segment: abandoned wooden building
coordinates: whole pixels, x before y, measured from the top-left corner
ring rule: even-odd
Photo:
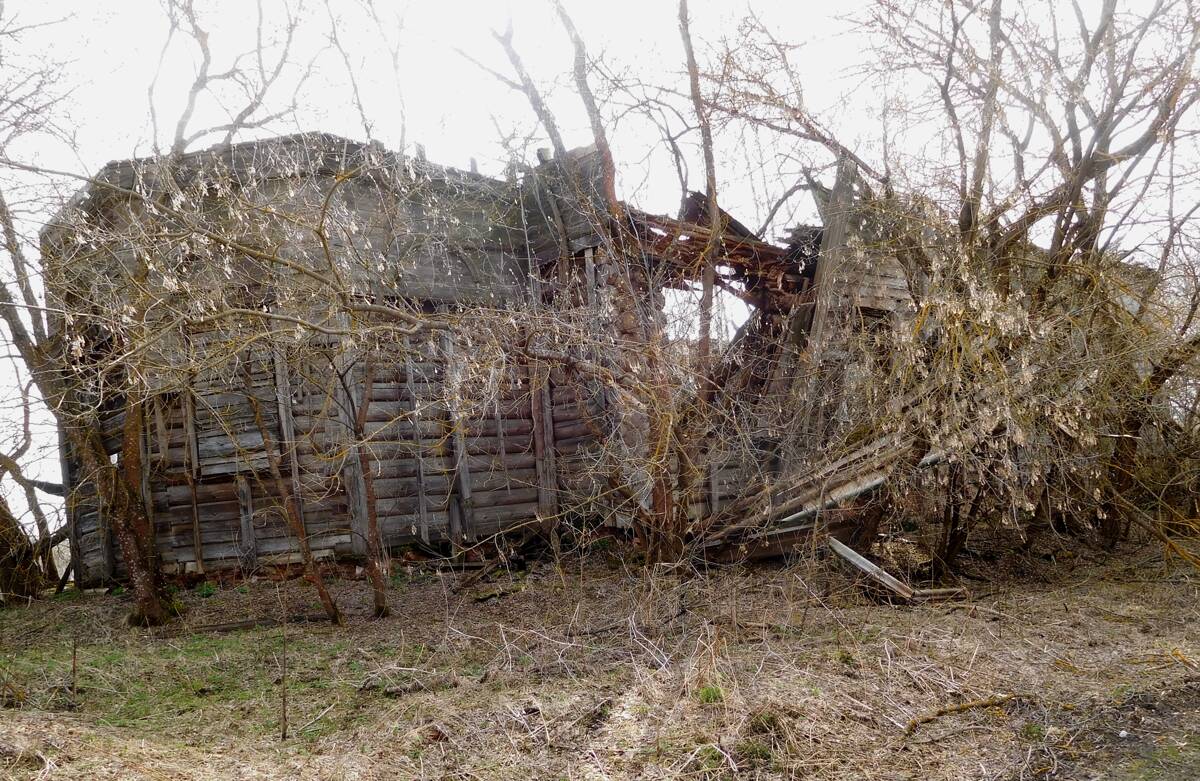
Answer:
[[[190,153],[180,158],[121,161],[107,165],[43,234],[49,298],[58,310],[78,314],[57,323],[81,364],[96,367],[79,396],[98,411],[112,462],[129,458],[133,431],[143,498],[165,570],[198,573],[296,560],[296,543],[279,509],[281,491],[294,496],[310,546],[319,557],[352,559],[366,554],[369,514],[375,515],[383,545],[469,543],[500,531],[553,519],[566,509],[583,461],[620,428],[603,416],[605,393],[544,360],[472,361],[482,342],[436,330],[377,326],[388,318],[372,309],[379,301],[402,302],[409,319],[487,310],[499,317],[550,301],[585,312],[580,322],[622,337],[620,318],[596,318],[611,241],[599,226],[606,211],[595,151],[582,150],[497,179],[323,134],[303,134]],[[721,244],[721,269],[759,305],[760,330],[785,328],[795,307],[808,307],[804,331],[818,334],[833,311],[902,317],[912,307],[904,276],[892,260],[854,269],[853,283],[834,279],[850,266],[843,257],[837,266],[831,229],[801,229],[791,247],[766,243],[730,220]],[[63,462],[77,580],[89,586],[122,577],[123,566],[101,504],[63,436]],[[628,232],[646,263],[660,267],[690,267],[709,233],[691,220],[657,217],[624,205]],[[701,513],[714,511],[788,458],[754,431],[748,449],[714,457]],[[770,370],[738,386],[759,397],[778,377],[777,354]],[[355,289],[354,307],[334,307],[329,299]],[[853,194],[834,191],[828,211]],[[136,343],[117,340],[116,330],[136,333]],[[749,362],[732,358],[728,376]]]

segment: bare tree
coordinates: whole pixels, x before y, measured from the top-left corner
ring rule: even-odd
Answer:
[[[1095,526],[1110,544],[1120,539],[1131,519],[1144,523],[1148,485],[1140,485],[1138,459],[1147,426],[1175,428],[1154,410],[1164,388],[1195,357],[1198,342],[1192,332],[1195,286],[1173,273],[1192,262],[1180,243],[1196,192],[1179,188],[1196,166],[1189,128],[1200,96],[1193,79],[1200,33],[1191,2],[1161,2],[1134,14],[1108,2],[1092,13],[998,1],[985,4],[878,3],[866,13],[862,28],[879,46],[865,73],[910,73],[905,113],[891,110],[893,141],[884,160],[855,152],[805,106],[789,48],[756,19],[746,20],[752,44],[727,53],[734,75],[719,74],[726,96],[710,105],[730,121],[750,123],[789,143],[851,161],[859,172],[863,206],[851,249],[865,258],[895,257],[906,275],[918,342],[898,333],[887,348],[893,357],[874,383],[909,372],[935,400],[909,424],[925,429],[921,454],[949,447],[951,465],[938,490],[947,499],[941,559],[961,546],[964,515],[1025,511],[1038,503]],[[933,136],[952,152],[949,164],[929,159],[924,149],[909,152],[905,140]],[[1079,360],[1077,350],[1086,343],[1090,359]],[[853,329],[831,338],[857,338]]]

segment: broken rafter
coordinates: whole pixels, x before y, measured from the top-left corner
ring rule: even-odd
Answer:
[[[699,269],[701,256],[711,234],[708,228],[663,216],[653,215],[626,206],[627,217],[634,226],[641,241],[657,255],[688,271]],[[720,239],[721,254],[718,262],[760,273],[772,268],[793,266],[788,257],[788,250],[757,239],[724,232]]]

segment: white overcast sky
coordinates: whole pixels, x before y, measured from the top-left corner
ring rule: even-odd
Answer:
[[[512,73],[491,33],[512,23],[517,46],[535,80],[548,91],[571,147],[591,142],[585,118],[570,83],[571,48],[547,0],[375,1],[382,27],[369,23],[359,0],[330,0],[342,42],[349,53],[377,139],[394,149],[400,141],[402,100],[408,141],[423,144],[431,160],[464,168],[474,156],[485,173],[500,173],[505,161],[496,130],[530,132],[536,125],[525,100],[463,57],[459,49],[499,72]],[[66,161],[62,149],[42,151],[44,161],[92,171],[107,161],[151,152],[147,87],[154,75],[168,25],[157,0],[123,0],[103,3],[72,0],[8,0],[9,9],[25,19],[62,18],[62,23],[30,37],[54,56],[71,61],[65,79],[76,87],[73,122],[77,148]],[[862,4],[857,0],[834,3],[777,0],[692,1],[691,16],[701,58],[724,37],[736,38],[738,21],[753,11],[784,40],[805,42],[795,61],[805,76],[806,99],[816,108],[831,107],[848,85],[839,75],[856,60],[856,43],[844,18]],[[566,0],[567,7],[594,57],[628,76],[662,80],[681,73],[683,62],[675,0]],[[324,130],[356,138],[364,137],[340,55],[326,50],[301,94],[297,119],[275,125],[276,131]],[[217,70],[222,65],[221,53],[247,49],[254,39],[255,7],[253,0],[196,0],[202,18],[210,25]],[[661,211],[673,211],[679,200],[674,180],[645,182],[643,174],[654,166],[639,165],[644,149],[618,129],[614,141],[618,163],[627,162],[622,195]],[[177,116],[196,61],[196,48],[180,37],[165,56],[155,101],[164,126]],[[307,0],[311,25],[296,46],[301,60],[327,45],[329,25],[323,0]],[[744,173],[734,164],[721,173],[730,200],[737,200]],[[400,55],[399,84],[393,77],[387,45],[396,45]],[[693,187],[702,187],[701,171],[693,171]],[[268,14],[278,0],[265,0]],[[274,97],[287,98],[286,88]]]

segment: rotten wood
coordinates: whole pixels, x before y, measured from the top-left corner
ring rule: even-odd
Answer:
[[[839,266],[843,262],[849,234],[849,221],[853,195],[853,183],[857,173],[857,166],[849,157],[844,156],[839,160],[837,174],[833,190],[828,203],[822,214],[825,225],[822,234],[821,245],[814,283],[817,298],[814,312],[809,341],[815,353],[819,355],[836,291],[831,284]]]
[[[248,478],[240,473],[236,478],[239,513],[240,545],[240,556],[243,572],[252,572],[256,565],[257,551],[253,520],[254,508],[251,488]]]
[[[906,726],[904,732],[905,736],[913,734],[921,725],[935,720],[943,716],[960,713],[975,709],[997,707],[1016,699],[1016,694],[1004,694],[960,703],[940,708],[930,713],[911,719]]]

